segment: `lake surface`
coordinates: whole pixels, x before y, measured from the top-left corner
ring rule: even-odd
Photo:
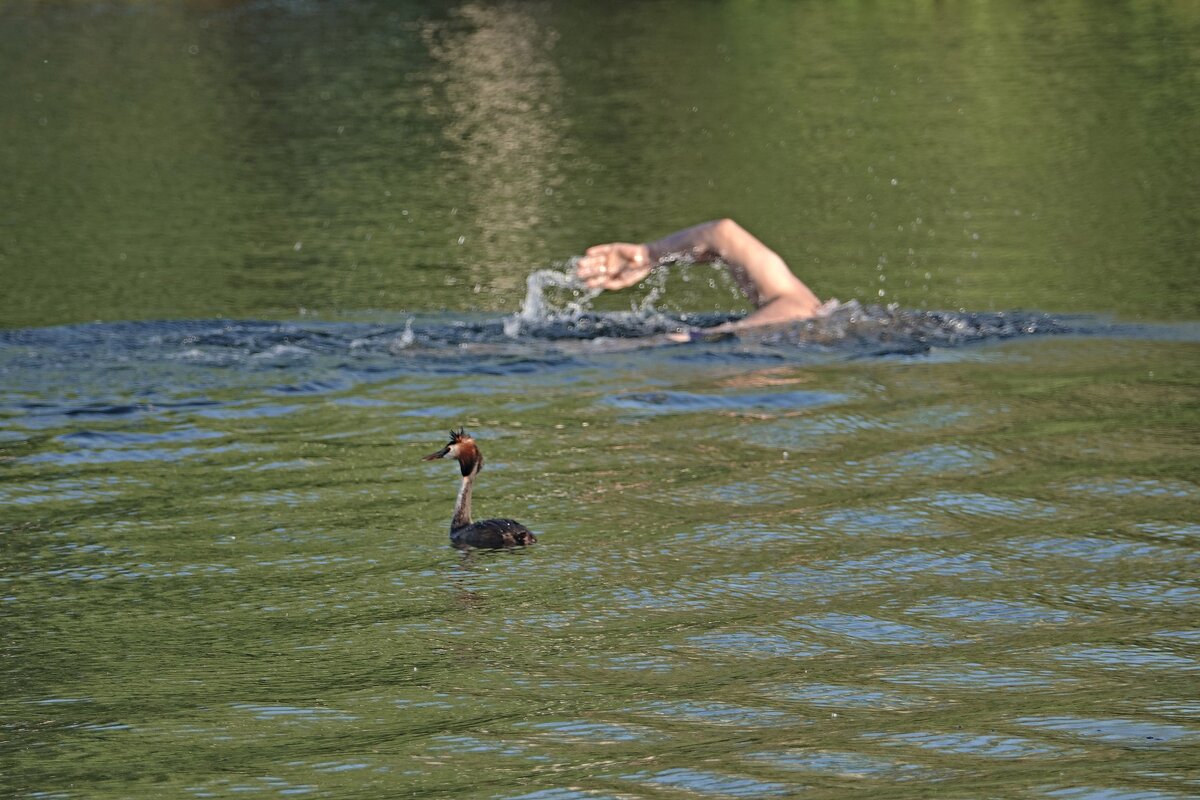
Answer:
[[[610,8],[538,3],[13,3],[0,15],[0,687],[0,795],[33,798],[309,796],[592,800],[600,798],[973,797],[1169,800],[1200,795],[1200,391],[1200,237],[1200,12],[1194,4],[945,4],[647,3]],[[780,251],[821,296],[846,301],[831,317],[786,330],[665,346],[653,334],[746,311],[720,270],[683,264],[615,297],[586,298],[550,274],[595,241],[648,238],[715,216],[734,216]],[[474,501],[478,515],[516,517],[540,536],[534,548],[458,553],[446,535],[459,476],[452,464],[420,462],[462,424],[487,456]]]

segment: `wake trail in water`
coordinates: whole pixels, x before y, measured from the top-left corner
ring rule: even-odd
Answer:
[[[620,353],[638,352],[649,365],[667,360],[714,363],[760,358],[805,363],[927,354],[935,350],[1037,335],[1101,335],[1137,338],[1200,339],[1195,327],[1115,325],[1092,317],[1069,317],[1030,312],[982,313],[916,310],[851,302],[828,304],[826,314],[789,325],[745,330],[716,340],[669,345],[661,334],[706,328],[742,318],[734,313],[672,313],[656,309],[657,290],[627,311],[597,311],[591,305],[599,293],[582,287],[567,271],[539,270],[528,276],[526,297],[517,312],[507,315],[410,315],[390,323],[230,320],[192,320],[101,323],[0,331],[0,412],[28,418],[77,413],[91,415],[139,413],[140,409],[209,402],[209,395],[249,391],[281,396],[332,391],[407,374],[522,374],[563,366],[597,364]]]
[[[837,348],[850,358],[885,353],[921,353],[935,347],[952,347],[971,342],[1006,339],[1022,335],[1076,333],[1097,325],[1095,320],[1084,317],[1066,318],[1031,312],[976,313],[910,310],[894,305],[863,305],[855,301],[841,303],[832,300],[817,317],[782,326],[740,331],[736,337],[742,344],[793,349]],[[661,283],[636,307],[627,312],[595,312],[591,303],[602,292],[587,289],[568,272],[540,269],[529,276],[521,310],[504,321],[504,332],[509,338],[554,341],[569,339],[633,339],[692,329],[702,329],[741,319],[743,315],[730,313],[670,314],[655,308]],[[554,303],[552,292],[566,296],[565,302]]]
[[[396,324],[309,321],[193,320],[101,323],[0,331],[0,368],[105,363],[130,365],[154,360],[211,367],[251,366],[282,369],[299,361],[328,358],[359,362],[382,358],[403,360],[481,358],[489,354],[537,359],[604,351],[615,342],[648,346],[666,344],[655,336],[676,331],[703,329],[743,318],[734,312],[670,313],[655,308],[651,298],[629,311],[595,311],[590,306],[597,293],[579,287],[567,273],[544,269],[529,276],[527,293],[519,311],[509,315],[411,315]],[[787,325],[747,329],[718,341],[698,341],[686,348],[770,350],[778,357],[819,351],[836,357],[859,358],[885,353],[920,354],[934,348],[1034,335],[1111,333],[1119,329],[1094,317],[1065,317],[1033,312],[970,312],[926,311],[851,302],[829,304],[823,315]],[[590,344],[586,352],[570,344]],[[567,299],[554,300],[554,292]]]

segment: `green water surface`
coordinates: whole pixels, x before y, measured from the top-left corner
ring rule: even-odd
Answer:
[[[1060,340],[976,348],[964,359],[807,367],[719,368],[625,362],[548,377],[478,376],[467,412],[462,378],[405,379],[310,396],[264,397],[227,412],[148,411],[132,420],[53,424],[6,446],[3,571],[4,777],[11,797],[229,797],[245,792],[341,797],[608,797],[943,796],[1192,797],[1197,783],[1198,561],[1195,345]],[[468,425],[488,457],[475,504],[480,514],[514,516],[537,530],[542,543],[523,552],[459,554],[446,544],[457,471],[418,460],[443,441],[436,425],[449,418]]]
[[[294,2],[36,3],[25,0],[0,5],[0,279],[0,325],[27,326],[96,319],[335,316],[380,310],[514,310],[530,269],[560,262],[598,241],[651,238],[704,219],[732,215],[780,251],[821,296],[893,301],[911,307],[1102,312],[1143,319],[1196,319],[1200,190],[1200,9],[1193,3],[924,3],[660,2],[635,4]],[[679,308],[731,307],[731,294],[697,285],[670,293]]]

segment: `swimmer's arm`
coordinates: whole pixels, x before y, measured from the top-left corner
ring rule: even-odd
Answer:
[[[577,274],[590,288],[620,289],[641,281],[657,264],[670,257],[684,255],[700,260],[719,259],[727,264],[733,278],[757,310],[729,328],[743,327],[808,318],[817,312],[820,302],[813,292],[793,274],[781,257],[730,218],[708,222],[674,233],[648,244],[613,243],[591,247],[577,265]]]

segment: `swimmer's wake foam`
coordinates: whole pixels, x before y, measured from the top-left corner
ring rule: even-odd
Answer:
[[[529,276],[526,300],[517,314],[457,317],[422,315],[398,318],[395,323],[230,321],[220,320],[100,323],[49,328],[0,331],[0,375],[27,375],[35,384],[55,373],[77,377],[117,366],[124,370],[170,368],[190,372],[189,380],[206,381],[198,370],[242,366],[246,376],[308,364],[332,374],[484,370],[517,371],[618,351],[647,348],[673,353],[704,354],[713,358],[766,356],[775,359],[857,359],[899,354],[918,355],[936,348],[1046,334],[1146,335],[1142,328],[1114,326],[1089,317],[1064,317],[1032,312],[973,313],[912,310],[851,302],[829,304],[827,314],[781,327],[747,329],[733,336],[667,347],[661,334],[707,328],[741,318],[729,313],[676,314],[654,308],[655,292],[629,312],[601,312],[590,309],[596,293],[581,288],[567,273],[543,270]],[[551,302],[554,292],[566,302]]]

